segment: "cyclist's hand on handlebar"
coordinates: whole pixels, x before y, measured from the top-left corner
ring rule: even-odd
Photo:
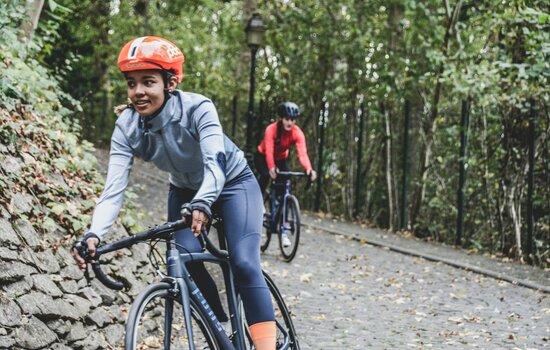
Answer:
[[[307,171],[307,174],[312,182],[316,180],[317,176],[316,172],[314,171],[316,170],[311,169]]]
[[[209,221],[210,213],[210,207],[198,202],[194,204],[190,203],[186,203],[182,205],[181,214],[183,219],[186,224],[190,225],[191,230],[195,236],[199,236],[202,230],[205,229]]]
[[[272,179],[275,180],[277,176],[278,169],[275,167],[270,169],[269,170],[269,174]]]
[[[197,237],[206,226],[209,220],[208,221],[208,216],[207,214],[200,210],[193,210],[192,215],[191,229],[195,236]]]
[[[86,270],[86,266],[87,262],[85,261],[83,257],[81,257],[77,249],[73,246],[70,252],[80,270],[84,272]],[[88,245],[87,246],[89,254],[90,258],[91,257],[95,256],[96,252],[96,248],[99,243],[99,239],[95,237],[91,237],[84,241],[83,242]]]

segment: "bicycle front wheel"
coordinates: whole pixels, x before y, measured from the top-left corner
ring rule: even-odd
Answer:
[[[261,236],[261,244],[260,248],[263,253],[268,247],[271,239],[271,212],[270,214],[271,207],[270,200],[270,196],[267,196],[264,201],[264,209],[265,211],[263,217],[263,222]]]
[[[286,233],[287,240],[283,239],[283,235],[279,234],[279,244],[281,252],[286,262],[290,262],[295,257],[298,247],[300,236],[300,210],[297,198],[293,195],[289,195],[286,200],[286,205],[283,209],[285,210],[284,217],[285,222],[282,222],[283,218],[283,215],[280,216],[281,220],[280,227],[285,227],[284,232],[281,228],[281,232]]]
[[[139,294],[132,305],[126,324],[125,350],[166,349],[189,349],[189,341],[184,321],[183,308],[181,302],[181,296],[175,292],[173,286],[166,282],[159,282],[149,286]],[[193,340],[196,349],[221,349],[216,340],[213,332],[208,323],[206,318],[192,300],[190,300],[191,305]]]

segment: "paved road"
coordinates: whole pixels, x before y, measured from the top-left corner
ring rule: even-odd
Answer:
[[[321,230],[304,228],[301,245],[297,256],[291,264],[281,261],[275,243],[263,254],[263,267],[271,274],[282,291],[293,313],[303,349],[539,349],[550,348],[550,297],[543,293],[449,266],[366,244]],[[166,176],[152,171],[150,167],[137,162],[132,175],[134,190],[142,199],[140,205],[156,223],[165,219]]]
[[[441,264],[363,244],[319,231],[305,230],[299,256],[290,264],[280,263],[275,248],[264,256],[265,268],[275,275],[296,315],[296,321],[306,349],[533,349],[550,348],[550,298],[535,291]]]

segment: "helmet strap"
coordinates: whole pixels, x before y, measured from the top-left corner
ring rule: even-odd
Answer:
[[[168,82],[169,78],[168,71],[167,71],[163,69],[160,72],[163,80],[164,86],[164,102],[165,104],[169,97]],[[164,104],[163,105],[164,107]]]
[[[164,69],[162,69],[161,72],[164,84],[164,94],[165,100],[164,104],[170,97],[170,91],[168,87],[169,80],[175,75],[169,71]]]

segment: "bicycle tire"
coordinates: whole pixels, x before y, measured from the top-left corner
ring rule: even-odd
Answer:
[[[189,348],[187,335],[183,317],[183,308],[181,304],[181,297],[173,292],[172,284],[165,282],[157,282],[149,286],[140,293],[133,303],[126,322],[125,349],[137,350],[154,348],[159,349],[182,349]],[[193,338],[196,349],[222,350],[215,338],[214,333],[207,321],[207,318],[197,306],[194,301],[190,300],[192,318]],[[165,338],[165,322],[167,322],[171,333],[168,344]],[[170,316],[170,304],[172,311]]]
[[[275,283],[267,273],[263,270],[263,274],[271,294],[275,310],[275,319],[277,327],[277,345],[276,349],[281,349],[285,342],[284,337],[284,333],[288,333],[288,345],[287,350],[300,350],[300,346],[294,325],[292,319],[291,314],[282,296]]]
[[[271,295],[271,297],[274,309],[276,326],[276,350],[300,350],[300,346],[290,312],[282,296],[271,277],[264,271],[262,271]],[[243,318],[241,323],[243,327],[245,339],[249,350],[255,350],[250,332],[244,318],[245,313],[241,302],[240,306],[241,310],[240,314],[241,314]]]
[[[279,246],[285,262],[291,262],[295,256],[298,248],[300,237],[300,224],[301,214],[298,199],[293,195],[289,195],[286,200],[286,206],[282,209],[286,211],[286,224],[290,228],[286,230],[287,236],[291,243],[289,247],[284,247],[283,242],[282,235],[279,233]],[[279,221],[279,227],[282,227],[283,223]],[[282,220],[283,215],[281,214],[279,220]]]
[[[264,252],[268,247],[270,243],[272,233],[271,230],[271,214],[270,212],[271,208],[270,195],[264,199],[264,207],[266,211],[264,214],[262,227],[261,238],[261,244],[260,246],[261,252]]]

